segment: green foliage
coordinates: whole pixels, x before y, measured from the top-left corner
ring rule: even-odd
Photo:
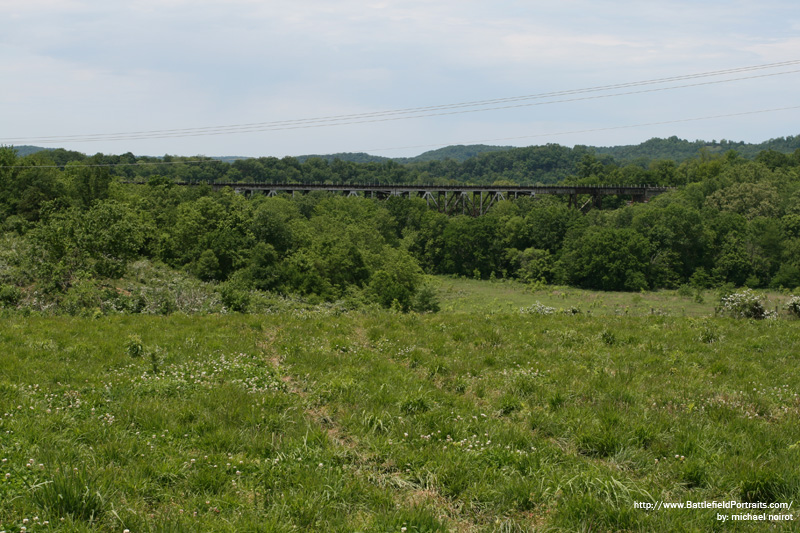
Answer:
[[[518,265],[516,272],[516,276],[520,279],[529,283],[542,282],[546,283],[552,279],[554,261],[549,251],[540,249],[532,248],[528,248],[521,251],[512,249],[508,252],[513,255],[510,261],[511,265]]]
[[[6,284],[0,284],[0,307],[15,307],[19,302],[21,298],[21,292],[18,287]]]
[[[79,205],[84,208],[89,208],[95,201],[108,199],[109,195],[109,189],[112,178],[108,167],[96,167],[80,166],[87,164],[86,160],[76,164],[68,164],[65,169],[65,174],[71,189],[71,193]],[[91,165],[91,159],[87,162]]]
[[[251,298],[251,294],[247,287],[237,280],[230,280],[219,285],[219,290],[222,302],[229,310],[240,312],[246,312],[249,306]]]
[[[758,295],[749,289],[728,295],[721,298],[720,303],[720,312],[727,315],[737,318],[764,319],[772,316],[766,308],[763,297]]]
[[[200,280],[208,281],[222,278],[219,261],[213,251],[209,249],[202,251],[199,257],[193,265],[191,270]]]
[[[125,346],[126,353],[133,358],[138,358],[143,356],[145,352],[141,337],[138,335],[130,335],[127,340]]]
[[[710,206],[720,210],[731,211],[742,215],[749,220],[758,217],[775,217],[780,215],[780,198],[777,190],[772,184],[763,182],[754,183],[736,183],[727,188],[718,190],[708,197],[707,201]]]
[[[797,365],[787,364],[800,337],[795,321],[739,321],[710,316],[700,320],[673,315],[603,316],[598,313],[530,315],[495,308],[430,315],[403,315],[375,308],[365,314],[322,306],[315,309],[294,308],[262,315],[217,314],[185,316],[6,317],[0,339],[0,419],[6,438],[0,441],[0,520],[6,530],[145,531],[485,531],[563,530],[632,531],[711,530],[719,524],[714,513],[653,513],[634,508],[634,501],[713,501],[722,493],[740,501],[791,502],[798,493]],[[550,288],[537,296],[566,293],[565,305],[616,295]],[[460,287],[478,286],[500,295],[511,283],[458,280]],[[131,268],[146,278],[163,272],[138,263]],[[706,328],[715,332],[713,343],[699,340]],[[642,305],[663,294],[645,294]],[[667,290],[682,306],[686,300]]]
[[[382,268],[374,273],[367,288],[367,292],[375,302],[385,308],[390,308],[394,305],[398,305],[403,311],[408,311],[416,304],[423,304],[421,311],[433,310],[435,303],[430,292],[422,297],[422,301],[415,299],[423,280],[422,271],[410,255],[402,250],[387,249],[384,256]]]
[[[800,267],[790,263],[782,263],[772,279],[770,285],[777,288],[792,288],[800,286]]]
[[[429,283],[423,283],[416,291],[413,301],[411,305],[411,309],[417,312],[424,313],[434,313],[440,311],[440,304],[436,290]]]
[[[594,148],[598,153],[611,155],[616,159],[623,162],[634,162],[653,159],[668,159],[679,163],[686,160],[690,160],[701,154],[705,157],[712,157],[721,155],[731,150],[750,158],[755,157],[757,161],[774,160],[783,162],[784,158],[779,158],[774,155],[785,156],[800,147],[800,136],[790,136],[773,139],[762,143],[754,144],[726,140],[714,141],[689,141],[673,136],[665,139],[654,138],[637,145]]]
[[[32,247],[31,253],[34,271],[47,290],[64,290],[82,275],[117,278],[123,275],[128,263],[138,255],[144,243],[144,232],[136,213],[128,206],[115,202],[97,202],[86,212],[74,208],[52,214],[30,232]]]
[[[800,296],[792,296],[790,300],[786,303],[787,310],[794,316],[800,318]]]
[[[565,244],[565,251],[557,267],[563,280],[570,284],[590,288],[605,290],[630,290],[637,291],[648,287],[646,273],[648,269],[651,250],[651,244],[646,238],[630,229],[622,229],[593,227],[573,239],[568,239]]]
[[[609,150],[627,162],[588,147],[567,148],[555,145],[495,151],[479,147],[457,147],[452,158],[410,162],[385,160],[359,162],[325,157],[237,159],[228,162],[199,158],[199,164],[182,165],[180,157],[164,155],[165,166],[127,164],[162,160],[125,154],[88,156],[63,150],[40,151],[21,158],[12,149],[0,148],[0,219],[7,250],[0,250],[0,283],[19,288],[18,306],[92,313],[172,311],[191,308],[248,310],[257,302],[298,296],[311,303],[347,300],[345,307],[369,303],[405,311],[437,308],[430,291],[421,291],[421,272],[500,281],[519,278],[535,289],[552,282],[593,289],[635,291],[692,286],[695,299],[703,299],[700,291],[729,283],[734,286],[792,288],[800,284],[800,151],[789,154],[797,138],[775,139],[767,153],[738,155],[724,150],[745,147],[728,141],[699,146],[674,138],[646,142],[641,149],[665,156],[660,159],[628,159],[634,153],[622,146]],[[679,189],[639,204],[628,198],[604,197],[602,209],[578,210],[559,195],[495,202],[487,214],[477,217],[436,212],[423,199],[392,197],[384,202],[317,193],[295,197],[246,197],[228,189],[214,193],[209,186],[177,187],[174,180],[321,183],[531,183],[535,181],[596,184],[655,183],[680,185]],[[174,272],[156,282],[160,289],[129,294],[123,287],[132,263],[139,261],[167,265]],[[209,287],[184,287],[186,273]],[[203,299],[209,305],[185,305],[178,299]],[[671,157],[690,147],[696,158]],[[121,178],[148,184],[136,186],[119,184]],[[172,286],[165,279],[184,276]]]

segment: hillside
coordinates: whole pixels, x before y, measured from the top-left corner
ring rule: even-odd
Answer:
[[[434,161],[455,160],[453,161],[462,162],[485,153],[498,152],[510,150],[514,148],[510,146],[469,145],[468,145],[453,145],[425,152],[415,157],[401,158],[393,158],[397,163],[414,163]]]
[[[640,161],[644,159],[666,159],[681,162],[698,156],[701,151],[710,154],[722,154],[731,150],[735,151],[741,156],[748,159],[752,159],[760,152],[766,150],[772,150],[783,153],[790,153],[800,148],[800,136],[793,136],[781,137],[755,144],[725,140],[707,142],[702,140],[688,141],[674,136],[666,139],[654,138],[637,145],[626,145],[606,147],[588,147],[598,154],[611,156],[620,163],[627,163]]]
[[[296,158],[300,163],[304,163],[310,159],[321,159],[329,163],[337,160],[356,163],[378,163],[387,161],[391,158],[376,156],[362,152],[356,153],[347,152],[347,153],[324,154],[326,155],[315,154],[298,156]]]
[[[52,151],[52,148],[47,148],[35,146],[27,145],[20,146],[16,146],[14,147],[19,157],[23,157],[29,155],[42,151]]]
[[[593,152],[600,156],[609,156],[622,165],[631,163],[641,164],[646,160],[666,159],[679,163],[697,157],[701,152],[711,155],[720,155],[734,149],[744,159],[752,159],[765,150],[773,150],[780,153],[789,154],[800,148],[800,135],[780,137],[759,143],[746,143],[742,141],[716,140],[708,141],[700,140],[690,141],[673,136],[665,139],[653,138],[636,145],[599,146],[577,145],[572,149],[582,154]],[[416,156],[391,158],[360,152],[348,152],[329,154],[311,154],[294,157],[300,163],[304,163],[311,159],[321,159],[329,164],[337,160],[353,163],[384,163],[390,160],[403,165],[435,162],[454,161],[459,163],[493,154],[500,159],[514,158],[546,147],[559,146],[554,144],[525,147],[480,145],[453,145],[424,152]],[[25,145],[14,147],[20,158],[41,151],[68,153],[69,157],[58,157],[59,161],[81,159],[80,154],[74,151]],[[209,158],[227,163],[256,158],[243,156],[216,156]]]

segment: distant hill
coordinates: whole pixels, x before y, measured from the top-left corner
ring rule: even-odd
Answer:
[[[26,145],[21,146],[14,146],[13,148],[16,150],[19,157],[23,157],[29,155],[42,151],[51,151],[55,149],[51,148],[46,148],[34,146]]]
[[[620,163],[630,163],[642,160],[669,159],[679,162],[696,157],[703,151],[709,154],[723,154],[731,150],[737,151],[742,157],[752,159],[760,152],[766,150],[773,150],[784,153],[791,153],[800,148],[800,135],[776,138],[756,144],[724,140],[707,142],[702,140],[688,141],[674,136],[666,139],[654,138],[637,145],[632,145],[605,147],[588,147],[600,155],[609,155]]]
[[[210,158],[216,160],[221,161],[227,163],[233,163],[234,161],[241,160],[250,159],[250,157],[244,156],[222,156],[218,157],[212,157]]]
[[[609,156],[620,164],[638,163],[645,164],[656,159],[668,159],[680,162],[697,157],[702,151],[711,155],[725,153],[733,149],[743,157],[751,159],[763,150],[773,150],[783,153],[791,153],[800,148],[800,135],[777,138],[754,144],[740,141],[716,140],[708,141],[698,140],[692,141],[681,139],[675,136],[667,138],[653,138],[637,145],[624,145],[604,147],[577,145],[574,149],[582,153],[593,152],[599,156]],[[451,160],[460,164],[475,158],[500,157],[502,152],[507,152],[510,157],[514,158],[531,151],[538,152],[545,147],[533,146],[522,148],[507,146],[473,145],[453,145],[422,153],[413,157],[391,158],[373,155],[364,152],[298,156],[296,158],[301,164],[312,158],[322,159],[330,163],[336,160],[357,163],[381,163],[391,160],[401,164],[421,164]],[[22,157],[42,151],[50,151],[58,163],[85,158],[83,154],[58,148],[47,148],[26,145],[14,147],[18,153]],[[220,156],[210,158],[228,163],[254,158],[240,156]],[[556,145],[546,145],[549,149]]]
[[[344,161],[357,163],[384,162],[390,159],[401,164],[435,161],[443,161],[449,159],[461,162],[484,153],[491,152],[504,151],[514,147],[508,146],[468,145],[453,145],[425,152],[417,156],[392,158],[377,156],[361,152],[357,153],[341,153],[322,155],[306,155],[295,158],[302,163],[312,158],[320,158],[330,163],[337,159]]]
[[[299,162],[303,163],[308,160],[314,158],[322,159],[330,163],[338,159],[342,161],[358,163],[382,162],[391,159],[384,157],[371,155],[363,152],[357,153],[341,153],[322,155],[304,155],[296,157]]]
[[[393,158],[397,163],[412,163],[434,161],[443,161],[449,159],[459,162],[464,162],[466,160],[484,153],[504,151],[514,148],[510,146],[469,145],[468,145],[453,145],[425,152],[415,157],[401,158]]]
[[[764,150],[773,150],[784,153],[791,153],[800,148],[800,135],[777,138],[755,144],[729,140],[711,141],[698,140],[692,141],[681,139],[675,136],[668,138],[653,138],[637,145],[623,145],[606,147],[594,146],[576,146],[576,148],[592,151],[599,155],[609,155],[621,164],[648,161],[655,159],[669,159],[680,162],[697,157],[702,150],[709,154],[723,154],[731,150],[738,152],[742,157],[751,159]],[[453,145],[425,152],[417,156],[409,157],[389,158],[363,153],[341,153],[322,155],[307,155],[296,157],[301,163],[312,158],[318,158],[331,162],[337,159],[354,163],[383,162],[389,159],[402,164],[451,160],[461,163],[484,154],[519,150],[520,148],[509,146],[472,145]]]

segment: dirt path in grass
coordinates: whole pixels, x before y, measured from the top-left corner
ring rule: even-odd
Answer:
[[[386,472],[395,468],[391,465],[379,463],[373,453],[366,451],[358,438],[347,432],[343,428],[330,413],[328,406],[314,401],[311,392],[294,377],[284,359],[274,347],[281,334],[281,327],[275,327],[265,333],[264,341],[257,344],[258,348],[264,352],[266,361],[276,369],[289,392],[301,398],[304,411],[310,420],[324,430],[331,445],[342,450],[352,460],[353,472],[364,481],[380,488],[389,487],[395,504],[399,507],[417,507],[423,505],[430,506],[437,510],[438,518],[445,520],[451,530],[466,533],[482,529],[478,524],[462,516],[459,505],[440,494],[436,490],[413,485],[403,479],[399,472]],[[355,327],[354,334],[357,342],[366,348],[370,345],[363,327]]]

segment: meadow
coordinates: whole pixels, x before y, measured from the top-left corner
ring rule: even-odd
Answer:
[[[736,513],[730,509],[641,509],[642,503],[695,501],[790,502],[800,500],[800,369],[800,322],[790,317],[757,321],[715,316],[711,292],[700,298],[672,293],[592,293],[546,287],[532,292],[511,284],[438,279],[443,311],[435,314],[405,314],[384,310],[297,309],[257,315],[234,314],[147,316],[48,317],[7,314],[0,323],[0,531],[388,531],[795,531],[797,522],[721,522],[717,516]]]

